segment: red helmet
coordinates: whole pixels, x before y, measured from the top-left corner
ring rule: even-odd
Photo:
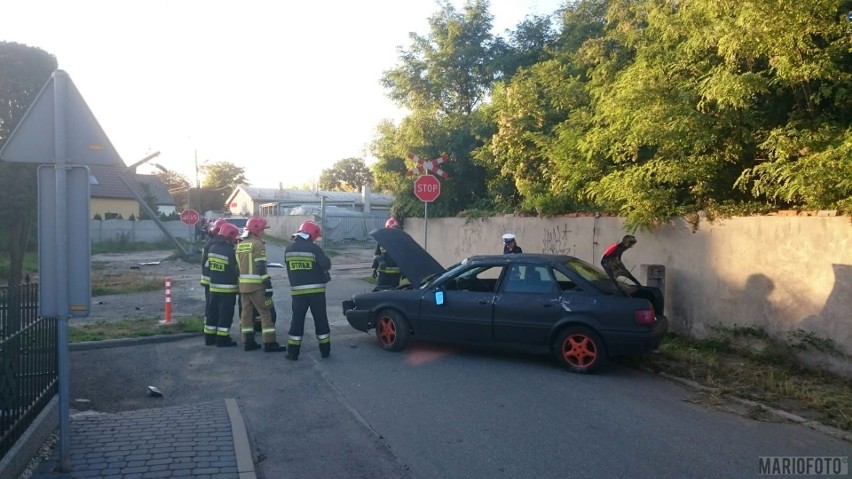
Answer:
[[[298,231],[301,233],[305,233],[308,234],[311,240],[316,240],[322,236],[321,227],[312,221],[306,221],[301,224]]]
[[[221,226],[228,222],[224,219],[220,218],[215,221],[211,226],[209,230],[209,232],[215,235],[219,233]]]
[[[399,228],[400,226],[396,219],[395,219],[391,217],[387,220],[385,224],[385,228]]]
[[[219,228],[218,235],[224,237],[233,243],[239,236],[240,232],[238,227],[228,222],[223,220],[224,222]]]
[[[268,228],[267,222],[264,218],[260,217],[253,217],[248,220],[246,224],[245,229],[251,233],[251,234],[260,235],[264,230]]]

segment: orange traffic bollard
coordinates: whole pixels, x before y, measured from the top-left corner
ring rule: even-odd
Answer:
[[[162,322],[165,324],[172,324],[171,295],[171,277],[165,277],[165,320]]]

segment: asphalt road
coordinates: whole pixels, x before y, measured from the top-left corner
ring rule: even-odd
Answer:
[[[650,477],[755,477],[760,456],[817,456],[850,455],[850,444],[795,424],[763,422],[697,405],[695,392],[651,374],[616,365],[607,366],[599,374],[586,376],[566,373],[551,358],[419,343],[398,354],[381,351],[374,337],[349,328],[341,317],[340,300],[371,287],[357,278],[364,272],[356,269],[349,273],[339,270],[328,291],[332,330],[332,358],[320,360],[309,319],[299,362],[286,361],[282,355],[231,348],[204,348],[201,336],[179,341],[72,353],[71,407],[109,412],[189,404],[223,398],[236,398],[244,417],[260,477],[271,479],[292,477],[449,478]],[[289,297],[276,292],[275,300],[284,321],[289,322]],[[163,399],[146,396],[147,385],[157,386],[164,394]]]

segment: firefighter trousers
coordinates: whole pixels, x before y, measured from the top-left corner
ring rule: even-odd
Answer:
[[[218,336],[229,336],[229,332],[233,322],[234,312],[237,294],[233,293],[221,293],[211,292],[207,302],[205,328],[205,334],[214,334]]]
[[[262,343],[272,343],[277,342],[275,328],[271,318],[272,298],[266,296],[264,288],[259,290],[249,293],[241,293],[240,297],[242,306],[242,310],[240,316],[241,331],[246,343],[256,342],[255,337],[255,332],[253,326],[253,317],[256,310],[260,317],[262,332]]]
[[[310,310],[314,321],[315,331],[319,345],[320,350],[323,356],[327,356],[330,349],[330,329],[328,321],[326,303],[326,297],[324,292],[292,296],[292,319],[288,335],[288,347],[292,354],[297,355],[299,350],[304,332],[304,327],[307,311]]]

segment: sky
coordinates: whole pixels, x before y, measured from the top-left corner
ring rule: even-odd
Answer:
[[[434,0],[344,0],[306,1],[248,0],[239,2],[214,0],[0,0],[0,40],[38,47],[54,55],[79,91],[124,162],[129,165],[157,151],[160,156],[150,161],[185,175],[192,182],[204,180],[196,166],[225,161],[244,167],[250,185],[262,187],[297,187],[316,183],[322,170],[345,158],[356,157],[372,162],[367,150],[378,123],[386,118],[397,121],[406,115],[387,96],[380,82],[383,73],[399,64],[399,48],[410,48],[409,32],[428,35],[428,18],[440,9]],[[503,34],[529,15],[549,15],[558,9],[565,0],[490,0],[495,34]],[[145,164],[137,172],[150,173],[157,170]],[[454,6],[460,10],[465,0],[452,0]]]

